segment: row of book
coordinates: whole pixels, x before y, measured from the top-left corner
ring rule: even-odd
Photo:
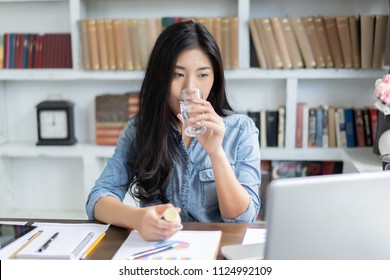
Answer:
[[[96,136],[96,145],[110,145],[115,146],[129,118],[137,114],[139,106],[139,93],[135,92],[120,94],[103,94],[95,97],[95,114]]]
[[[238,21],[237,17],[222,18],[193,18],[171,17],[165,17],[161,18],[137,19],[88,19],[79,21],[83,62],[83,68],[86,70],[138,70],[145,69],[147,61],[156,39],[163,29],[171,24],[191,19],[195,21],[203,23],[206,27],[214,36],[221,51],[222,56],[225,69],[233,69],[238,68]]]
[[[363,69],[376,68],[383,68],[386,44],[388,15],[333,16],[322,16],[295,17],[280,17],[249,19],[249,25],[251,40],[251,66],[265,69],[274,68],[281,68],[285,69],[298,68],[359,68]]]
[[[247,112],[247,115],[252,118],[256,126],[259,130],[259,144],[261,148],[272,147],[277,147],[281,148],[285,147],[285,106],[281,106],[276,110],[250,111]]]
[[[321,147],[325,148],[330,147],[359,147],[372,146],[374,142],[378,118],[378,111],[374,108],[367,107],[363,108],[351,108],[324,106],[311,107],[306,103],[297,103],[296,128],[296,147],[300,148],[313,147]]]
[[[288,178],[310,176],[326,175],[335,174],[339,174],[343,172],[343,161],[312,161],[306,160],[294,161],[288,160],[284,161],[270,160],[262,160],[260,165],[262,179],[261,180],[260,194],[262,203],[259,215],[259,219],[263,220],[265,218],[266,200],[267,196],[268,184],[273,180],[283,178]]]
[[[6,33],[0,36],[0,68],[8,69],[45,68],[72,68],[71,37],[69,33],[49,33],[45,34],[25,33]]]

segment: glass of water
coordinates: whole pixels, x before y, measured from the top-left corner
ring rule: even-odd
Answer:
[[[198,104],[192,102],[195,100],[202,99],[202,95],[201,91],[197,88],[191,88],[193,89],[185,88],[180,93],[180,110],[183,118],[184,126],[184,131],[187,136],[194,137],[202,134],[206,132],[206,127],[193,127],[189,119],[195,117],[198,113],[192,112],[192,108]]]

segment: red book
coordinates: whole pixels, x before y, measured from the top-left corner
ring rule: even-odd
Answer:
[[[357,108],[355,109],[354,110],[355,125],[356,137],[356,142],[358,147],[362,147],[366,146],[365,139],[365,132],[363,116],[363,112],[361,108]]]
[[[377,109],[373,108],[368,108],[369,114],[370,114],[370,118],[372,134],[372,143],[375,143],[375,139],[377,126],[378,118],[378,113]]]
[[[294,145],[298,148],[301,148],[302,146],[302,137],[303,133],[302,129],[303,125],[303,108],[304,104],[303,103],[299,103],[297,104],[296,119],[296,145]]]

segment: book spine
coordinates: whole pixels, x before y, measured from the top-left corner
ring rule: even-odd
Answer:
[[[284,36],[286,40],[286,42],[291,60],[292,66],[294,68],[302,68],[304,65],[302,58],[296,38],[293,31],[290,23],[290,19],[287,17],[285,17],[281,19],[281,24]]]
[[[330,48],[333,59],[335,69],[336,68],[344,68],[344,63],[341,49],[341,45],[338,33],[337,27],[336,18],[332,16],[325,16],[324,18],[325,26],[328,38],[328,41],[330,45]]]
[[[288,69],[292,68],[292,64],[288,50],[288,48],[284,34],[282,28],[280,20],[278,17],[274,17],[270,19],[270,20],[272,28],[277,45],[284,69]]]
[[[353,68],[353,63],[352,52],[350,30],[349,25],[349,21],[347,16],[337,16],[336,18],[336,22],[339,36],[342,54],[343,55],[344,65],[345,68]]]
[[[305,17],[307,18],[303,18],[303,23],[307,36],[308,40],[316,62],[316,67],[318,68],[322,68],[326,67],[325,61],[322,52],[317,32],[315,26],[313,17]]]
[[[372,57],[373,51],[374,35],[374,31],[375,19],[373,15],[361,15],[360,17],[361,31],[360,29],[361,39],[361,68],[363,69],[367,69],[372,68]]]
[[[293,28],[295,36],[297,40],[306,68],[312,68],[316,67],[316,62],[313,53],[302,22],[301,18],[297,17],[298,18],[292,18],[290,22]]]

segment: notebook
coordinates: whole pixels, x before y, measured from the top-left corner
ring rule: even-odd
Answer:
[[[224,256],[229,259],[306,259],[327,259],[331,260],[348,259],[390,259],[390,195],[390,172],[386,171],[378,172],[339,174],[273,180],[270,184],[267,201],[267,235],[265,244],[241,245],[241,251],[238,244],[221,249]]]

